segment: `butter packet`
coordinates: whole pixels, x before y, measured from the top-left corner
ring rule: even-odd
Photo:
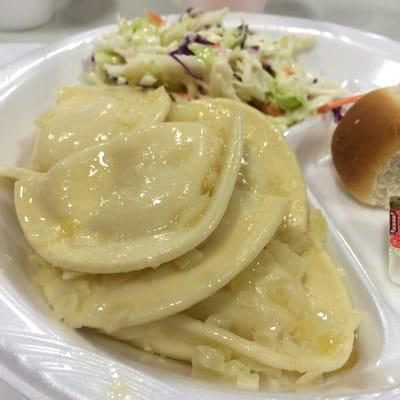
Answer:
[[[389,276],[391,280],[395,283],[400,285],[400,196],[391,196],[389,202]]]

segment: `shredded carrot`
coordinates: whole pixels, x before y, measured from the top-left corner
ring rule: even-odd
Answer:
[[[214,43],[214,47],[216,48],[220,48],[222,46],[221,41],[217,41]]]
[[[180,93],[180,96],[185,99],[188,100],[193,100],[195,98],[194,95],[188,92],[184,93]]]
[[[266,114],[273,116],[280,116],[284,115],[284,112],[278,107],[270,103],[268,104],[267,104],[262,107],[262,111]]]
[[[145,8],[144,7],[144,12],[145,12],[149,20],[157,26],[162,26],[164,22],[164,20],[161,16],[149,9]]]
[[[323,105],[318,108],[318,113],[325,113],[342,106],[348,104],[354,103],[364,96],[363,94],[359,94],[361,95],[356,95],[341,99],[329,102]]]
[[[286,74],[286,75],[290,76],[295,74],[295,72],[294,68],[290,66],[285,66],[287,67],[283,67],[285,68],[283,69]]]

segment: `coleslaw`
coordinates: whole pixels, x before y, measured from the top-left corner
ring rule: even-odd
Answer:
[[[296,35],[286,35],[276,39],[255,32],[244,22],[235,27],[223,27],[223,19],[230,10],[226,8],[210,12],[190,8],[176,20],[168,22],[153,12],[147,11],[146,17],[129,20],[120,17],[116,32],[105,34],[95,46],[90,69],[86,76],[92,82],[99,84],[134,85],[146,88],[155,88],[163,85],[175,98],[179,98],[176,94],[189,99],[205,96],[229,98],[245,102],[257,108],[269,116],[276,127],[282,130],[314,114],[327,102],[346,96],[347,92],[338,85],[303,68],[297,61],[298,55],[311,49],[315,43],[315,38]]]

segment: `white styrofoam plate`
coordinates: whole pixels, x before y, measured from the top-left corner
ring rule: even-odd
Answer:
[[[329,221],[330,233],[328,244],[331,253],[345,272],[349,289],[355,306],[368,313],[359,331],[354,362],[351,368],[328,375],[323,385],[308,392],[294,393],[245,392],[232,387],[191,378],[189,368],[178,363],[161,359],[85,331],[73,331],[53,318],[39,291],[32,283],[27,258],[29,251],[16,219],[10,188],[0,187],[0,377],[31,399],[112,399],[199,399],[214,398],[223,400],[266,399],[307,399],[318,398],[341,399],[396,399],[400,398],[400,343],[397,336],[400,331],[400,289],[389,282],[386,270],[387,217],[386,212],[359,205],[342,190],[331,164],[329,148],[332,125],[329,117],[312,119],[287,131],[287,138],[296,150],[308,184],[311,204],[322,208]],[[55,103],[57,86],[79,82],[82,71],[82,61],[90,54],[93,42],[108,27],[84,33],[32,53],[14,64],[0,71],[0,164],[5,165],[25,165],[32,147],[35,117]],[[275,16],[234,13],[227,18],[227,24],[237,23],[242,19],[258,30],[275,35],[289,33],[316,35],[318,42],[314,50],[303,56],[302,62],[310,69],[321,73],[341,83],[353,92],[400,83],[400,44],[379,36],[327,23]]]

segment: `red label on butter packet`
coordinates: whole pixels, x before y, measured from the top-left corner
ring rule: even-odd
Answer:
[[[396,196],[390,198],[390,205],[389,224],[390,238],[389,238],[391,246],[396,248],[400,248],[400,197]]]

